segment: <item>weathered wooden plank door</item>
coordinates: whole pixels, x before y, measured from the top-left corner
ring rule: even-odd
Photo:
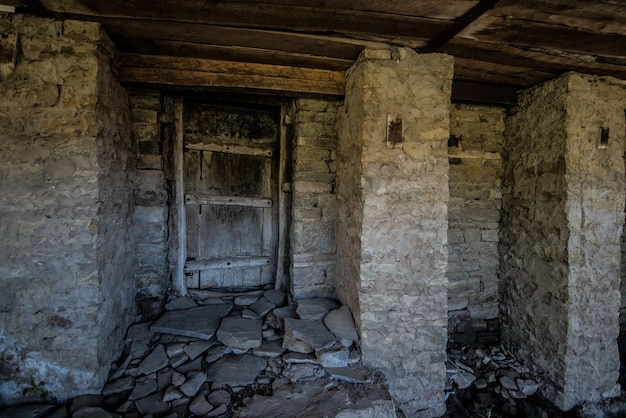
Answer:
[[[278,212],[277,149],[279,137],[279,112],[269,108],[251,108],[188,102],[185,107],[184,156],[185,207],[186,225],[186,249],[185,278],[187,289],[234,289],[259,287],[273,283],[275,277],[278,237]]]

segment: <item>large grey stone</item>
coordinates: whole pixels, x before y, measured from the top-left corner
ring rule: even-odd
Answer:
[[[337,309],[329,312],[324,318],[324,323],[329,330],[343,342],[345,346],[351,345],[344,343],[349,341],[353,342],[358,340],[358,335],[350,309],[346,304]]]
[[[243,386],[254,383],[255,379],[262,370],[266,368],[267,364],[266,359],[246,354],[244,355],[224,358],[218,361],[207,369],[207,380],[217,382],[231,386]]]
[[[220,327],[217,332],[217,339],[228,347],[244,350],[261,346],[262,338],[262,321],[253,319],[241,318],[233,318],[229,317],[223,319]]]
[[[315,350],[319,350],[331,347],[336,342],[336,338],[324,325],[320,320],[302,320],[287,318],[285,321],[285,339],[291,338],[305,342]]]
[[[308,320],[320,320],[324,318],[329,311],[337,309],[338,306],[336,302],[330,299],[322,298],[314,298],[312,299],[306,299],[298,300],[297,305],[297,313],[301,319]]]
[[[139,371],[144,374],[149,374],[157,371],[165,367],[169,364],[169,358],[168,358],[163,345],[159,344],[155,348],[138,366]]]
[[[218,304],[213,304],[187,309],[167,312],[152,325],[151,331],[179,335],[207,340],[211,339],[218,327],[222,318],[226,316],[232,308],[232,304],[222,303]]]
[[[85,407],[80,409],[72,415],[72,418],[114,418],[111,414],[105,410],[99,407]]]
[[[320,364],[324,367],[329,368],[346,367],[348,364],[349,351],[346,347],[342,347],[337,350],[322,350],[315,352]]]
[[[229,392],[225,390],[219,390],[211,392],[207,397],[207,400],[215,407],[226,404],[230,403],[231,399],[231,396]]]

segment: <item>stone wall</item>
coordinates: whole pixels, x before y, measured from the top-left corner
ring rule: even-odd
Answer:
[[[618,331],[620,247],[624,206],[624,83],[616,80],[568,74],[522,93],[517,111],[507,121],[505,143],[501,245],[501,286],[503,331],[505,343],[516,348],[520,357],[540,370],[545,379],[544,391],[561,409],[568,409],[582,401],[596,401],[605,396],[616,395],[619,361],[616,342]],[[600,143],[602,129],[608,129],[607,146]]]
[[[448,241],[449,245],[448,284],[449,333],[452,341],[465,345],[480,345],[497,343],[499,339],[498,282],[497,272],[499,263],[498,240],[501,200],[501,184],[502,170],[501,157],[505,115],[505,108],[475,105],[457,104],[452,106],[450,117],[450,136],[448,151],[450,165],[449,184],[450,192]]]
[[[130,192],[134,166],[127,95],[119,85],[111,69],[112,45],[98,24],[73,21],[60,22],[19,15],[0,14],[0,32],[15,40],[16,60],[5,65],[0,84],[0,203],[3,209],[0,215],[0,226],[3,239],[0,249],[0,357],[0,404],[21,400],[21,390],[29,385],[31,378],[45,383],[45,388],[60,400],[81,393],[99,391],[107,375],[109,364],[120,348],[119,343],[134,314],[132,271],[132,242],[128,233],[132,201]]]
[[[335,190],[337,133],[336,128],[337,110],[340,102],[335,100],[315,99],[296,99],[295,104],[296,110],[294,122],[294,132],[292,156],[292,215],[290,248],[291,252],[291,291],[295,299],[317,297],[335,297],[336,238],[337,216],[337,201]]]
[[[138,304],[142,309],[144,316],[151,316],[152,311],[158,312],[158,307],[163,299],[169,283],[169,271],[167,261],[168,243],[168,188],[164,171],[164,152],[159,115],[162,111],[162,96],[160,91],[141,89],[130,89],[130,98],[133,135],[137,151],[135,182],[133,186],[133,194],[135,209],[133,216],[133,234],[135,238],[135,250],[137,258],[137,265],[134,273]]]
[[[447,254],[448,158],[446,144],[449,137],[449,115],[453,62],[451,57],[439,54],[419,55],[409,49],[375,50],[366,49],[348,74],[345,106],[340,110],[338,191],[342,216],[338,238],[340,272],[337,277],[339,295],[355,312],[361,339],[362,360],[367,366],[383,370],[388,377],[392,396],[407,416],[437,416],[445,414],[444,400],[447,329]]]

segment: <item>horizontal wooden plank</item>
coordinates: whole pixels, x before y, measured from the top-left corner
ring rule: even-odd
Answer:
[[[268,208],[272,206],[272,200],[267,198],[240,196],[223,196],[209,195],[194,193],[185,194],[185,204],[190,205],[194,204],[207,205],[229,206],[250,207]]]
[[[327,7],[314,7],[295,4],[288,6],[271,2],[241,1],[222,1],[188,0],[182,3],[177,0],[134,0],[130,6],[127,0],[85,0],[75,1],[41,0],[45,7],[54,12],[124,19],[149,19],[203,23],[227,26],[301,31],[317,33],[331,33],[393,40],[400,38],[414,39],[419,38],[427,39],[438,33],[451,23],[447,20],[426,18],[421,15],[404,15],[375,11]]]
[[[351,49],[350,56],[355,55],[352,59],[334,57],[331,55],[341,55],[344,48],[340,44],[336,50],[331,47],[325,50],[328,55],[320,56],[312,55],[313,51],[309,53],[301,53],[285,51],[281,49],[292,49],[297,45],[301,45],[302,51],[308,51],[308,45],[312,42],[305,42],[298,44],[298,38],[294,37],[291,42],[285,42],[290,48],[282,48],[282,44],[274,44],[271,49],[234,45],[199,44],[201,43],[171,40],[117,37],[116,44],[121,51],[128,53],[138,53],[152,55],[162,55],[176,57],[191,57],[203,59],[216,59],[220,60],[310,68],[344,71],[351,67],[363,47],[351,45]],[[213,39],[221,41],[221,37]]]
[[[456,56],[501,64],[531,68],[541,68],[555,74],[559,74],[569,71],[575,71],[583,73],[610,76],[626,79],[626,66],[622,65],[610,64],[611,58],[598,55],[593,56],[585,54],[568,53],[534,47],[517,45],[488,43],[467,39],[457,38],[445,45],[442,51]]]
[[[553,49],[560,51],[602,55],[609,56],[626,56],[626,35],[598,33],[583,29],[564,26],[557,23],[553,24],[542,23],[509,17],[489,16],[484,16],[460,34],[464,38],[493,43],[505,43],[513,45],[525,45],[537,48]]]
[[[520,67],[494,63],[478,60],[458,57],[460,58],[455,58],[454,74],[457,81],[463,81],[470,80],[496,84],[505,84],[515,86],[531,86],[555,77],[558,74],[541,71],[528,67]]]
[[[228,144],[206,143],[207,142],[197,143],[185,142],[184,147],[191,150],[209,151],[232,154],[247,155],[265,157],[269,158],[273,157],[273,150],[239,145]]]
[[[271,263],[271,257],[244,257],[238,258],[228,258],[208,260],[188,260],[185,264],[185,270],[187,271],[223,269],[238,269],[260,267],[272,264]]]
[[[164,86],[227,88],[281,92],[305,93],[339,96],[344,95],[345,81],[344,72],[325,70],[261,64],[239,63],[215,60],[205,60],[190,58],[149,56],[130,54],[126,54],[122,56],[122,65],[119,70],[119,74],[121,82],[132,83],[152,84]]]

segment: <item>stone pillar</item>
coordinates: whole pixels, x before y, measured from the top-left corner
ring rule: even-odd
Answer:
[[[74,21],[54,21],[22,15],[0,14],[0,32],[20,45],[14,65],[5,66],[0,83],[0,221],[0,308],[0,404],[27,400],[20,392],[34,381],[45,383],[44,388],[60,400],[82,393],[98,393],[105,381],[112,360],[118,355],[125,330],[134,318],[134,284],[132,280],[133,254],[129,230],[132,207],[131,185],[134,165],[132,154],[128,97],[117,80],[111,65],[114,48],[99,24]]]
[[[448,160],[449,114],[453,61],[451,57],[439,54],[420,55],[409,49],[365,50],[348,74],[345,104],[339,114],[338,172],[337,183],[339,210],[337,293],[353,310],[361,337],[362,358],[365,365],[383,370],[388,378],[393,399],[407,416],[439,416],[445,413],[444,396],[447,328],[447,250]]]
[[[501,288],[504,341],[516,350],[522,359],[541,370],[544,377],[544,393],[561,408],[566,410],[583,401],[596,401],[619,393],[617,382],[620,366],[616,341],[618,334],[620,250],[620,238],[624,216],[624,109],[626,105],[626,83],[614,79],[585,76],[571,73],[522,93],[516,112],[507,119],[504,152],[504,189],[501,237]]]

